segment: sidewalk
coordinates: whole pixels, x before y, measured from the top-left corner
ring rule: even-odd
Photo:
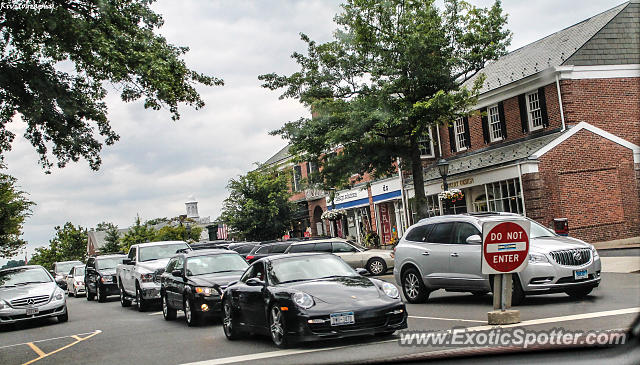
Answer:
[[[599,242],[593,243],[593,244],[597,250],[613,249],[628,248],[636,248],[640,247],[640,237],[634,237],[630,238],[622,239],[607,241]]]
[[[636,256],[630,256],[628,257],[601,257],[602,272],[615,273],[640,273],[640,257]]]

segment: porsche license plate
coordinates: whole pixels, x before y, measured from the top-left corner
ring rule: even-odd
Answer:
[[[336,313],[330,314],[330,321],[332,326],[336,326],[354,324],[355,322],[354,312],[344,312],[342,313]]]
[[[587,270],[575,270],[574,273],[574,279],[576,280],[587,279],[588,277],[588,275]]]
[[[39,309],[38,308],[34,308],[28,307],[30,308],[26,308],[26,315],[34,315],[38,313],[39,311]]]

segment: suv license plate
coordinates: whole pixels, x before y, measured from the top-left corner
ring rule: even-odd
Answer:
[[[26,308],[26,315],[34,315],[38,313],[39,311],[39,309],[37,308]]]
[[[330,321],[332,326],[336,326],[354,324],[355,322],[354,313],[352,312],[346,312],[342,313],[336,313],[330,314]]]
[[[574,279],[577,280],[586,279],[588,278],[588,274],[586,269],[584,270],[575,270],[574,273]]]

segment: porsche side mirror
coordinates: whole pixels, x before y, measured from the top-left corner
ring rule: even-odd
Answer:
[[[482,238],[479,236],[481,235],[470,235],[466,240],[467,243],[470,244],[481,244],[482,242]]]
[[[256,278],[251,278],[247,280],[246,283],[249,286],[264,286],[265,284],[265,282]]]
[[[356,272],[360,275],[364,275],[368,273],[368,271],[366,269],[362,268],[355,268]]]

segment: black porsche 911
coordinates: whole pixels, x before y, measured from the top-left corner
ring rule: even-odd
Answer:
[[[229,283],[237,281],[248,266],[245,260],[236,252],[224,249],[208,249],[204,250],[187,251],[179,253],[170,259],[161,278],[161,294],[163,315],[166,320],[175,320],[177,310],[184,310],[186,322],[190,326],[194,326],[199,324],[203,317],[219,315],[221,311],[221,294]]]
[[[406,309],[395,285],[376,279],[362,276],[336,255],[321,253],[301,253],[265,257],[252,264],[245,272],[237,283],[230,284],[223,293],[223,330],[228,339],[233,340],[245,333],[261,333],[270,335],[275,345],[282,348],[293,342],[363,335],[391,335],[396,331],[407,327]]]

